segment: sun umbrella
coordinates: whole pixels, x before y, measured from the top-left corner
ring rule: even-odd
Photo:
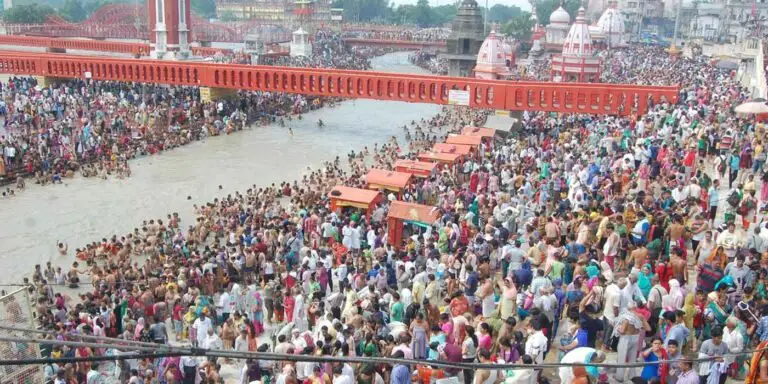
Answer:
[[[768,105],[763,101],[750,101],[744,103],[740,105],[735,108],[735,112],[741,114],[755,114],[768,113]]]

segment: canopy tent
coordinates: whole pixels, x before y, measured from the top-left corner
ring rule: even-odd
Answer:
[[[496,129],[491,128],[479,127],[468,126],[463,128],[461,135],[466,136],[479,136],[485,138],[492,138],[498,133]]]
[[[370,169],[366,176],[367,188],[377,190],[384,189],[398,193],[407,186],[411,182],[412,174],[408,173],[378,169]]]
[[[453,153],[426,152],[421,152],[416,156],[419,160],[451,165],[455,164],[463,158],[464,158],[464,155]]]
[[[481,145],[483,138],[482,136],[477,136],[455,135],[450,135],[446,138],[445,143],[452,144],[459,144],[464,145],[477,146]]]
[[[404,224],[414,224],[423,227],[427,227],[438,220],[440,216],[440,212],[436,207],[406,202],[400,201],[393,201],[390,205],[387,218],[388,228],[388,243],[396,247],[402,246]]]
[[[398,160],[394,163],[394,167],[396,171],[401,172],[405,172],[410,173],[416,177],[420,177],[425,178],[434,175],[437,164],[433,162],[428,162],[403,159],[405,160]]]
[[[469,145],[454,144],[442,143],[437,143],[433,145],[431,152],[446,153],[454,153],[463,155],[470,156],[474,148]]]
[[[366,210],[366,216],[369,217],[372,212],[375,205],[383,200],[383,196],[380,192],[367,189],[363,189],[348,187],[341,185],[337,185],[329,192],[328,196],[331,203],[329,208],[333,211],[345,207],[352,207]]]
[[[735,107],[734,111],[739,114],[745,115],[752,114],[761,114],[768,113],[768,104],[764,101],[753,100],[748,102],[743,103]]]

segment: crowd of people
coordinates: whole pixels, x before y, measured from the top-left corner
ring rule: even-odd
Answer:
[[[209,137],[239,131],[250,125],[284,121],[296,115],[338,100],[330,98],[266,92],[241,92],[237,99],[201,102],[198,88],[76,80],[43,87],[33,78],[14,77],[0,86],[0,113],[4,118],[4,126],[0,133],[0,181],[7,185],[1,195],[8,197],[24,189],[26,179],[38,184],[56,184],[78,172],[85,177],[129,177],[131,172],[129,160],[139,156],[151,155]],[[375,52],[347,48],[335,38],[329,40],[319,39],[315,47],[316,53],[312,59],[288,58],[279,65],[367,69]]]
[[[374,30],[366,31],[359,30],[355,31],[346,31],[341,35],[345,38],[353,38],[379,40],[392,40],[415,41],[442,41],[447,39],[451,31],[444,28],[429,28],[417,30],[406,28],[394,31],[378,31]]]
[[[434,54],[423,50],[419,50],[409,55],[409,61],[413,64],[418,66],[434,74],[445,75],[448,71],[448,64],[447,60],[439,58]]]
[[[175,215],[146,221],[129,234],[108,237],[76,249],[71,269],[37,266],[30,281],[39,322],[56,340],[77,340],[78,335],[95,335],[131,341],[189,344],[207,349],[270,352],[322,357],[343,356],[382,357],[420,360],[412,364],[344,363],[208,359],[170,357],[129,360],[119,379],[134,383],[178,383],[223,382],[223,367],[235,367],[240,374],[231,381],[321,384],[375,383],[406,384],[452,378],[464,384],[586,382],[681,383],[724,383],[728,376],[768,381],[768,358],[751,350],[768,346],[768,230],[760,209],[768,197],[763,126],[752,117],[733,114],[733,107],[750,98],[748,92],[705,58],[669,58],[659,48],[633,47],[614,54],[623,69],[603,72],[608,82],[681,84],[679,103],[656,102],[645,115],[626,117],[524,112],[520,125],[507,134],[484,140],[469,156],[411,184],[397,196],[391,194],[368,213],[359,209],[330,210],[327,192],[336,185],[363,186],[368,168],[391,168],[397,159],[410,158],[468,126],[483,126],[489,112],[446,106],[438,116],[405,126],[407,145],[393,140],[326,163],[302,179],[269,186],[256,186],[195,207],[197,215],[188,222]],[[392,199],[433,206],[437,220],[411,228],[404,244],[391,244],[386,217]],[[55,383],[99,382],[93,363],[83,362],[72,365],[48,365],[46,371]],[[519,363],[515,370],[439,368],[429,362]],[[111,353],[99,348],[70,348],[54,345],[49,355],[81,357]],[[87,288],[78,301],[56,292],[55,283]],[[536,368],[543,362],[582,363],[582,367]],[[625,366],[636,361],[644,365],[640,370]]]

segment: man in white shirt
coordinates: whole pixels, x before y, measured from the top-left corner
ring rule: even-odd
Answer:
[[[543,361],[543,355],[546,350],[548,341],[547,337],[542,333],[542,325],[537,319],[533,319],[530,323],[529,335],[525,344],[525,353],[533,358],[534,364],[541,364]]]
[[[663,297],[667,295],[668,291],[660,284],[659,280],[658,275],[651,276],[651,281],[652,287],[648,297],[648,303],[647,307],[651,312],[656,308],[660,308],[662,304]]]
[[[196,331],[197,335],[196,340],[192,341],[197,345],[194,346],[202,346],[206,345],[206,341],[209,329],[212,330],[212,324],[210,318],[207,317],[207,309],[202,311],[200,317],[195,320],[192,326]]]
[[[333,379],[332,384],[354,384],[354,380],[348,376],[343,374],[343,367],[340,365],[334,365],[332,369],[333,371]]]
[[[730,354],[724,358],[726,364],[732,364],[735,360],[735,356],[741,353],[745,346],[743,337],[740,331],[736,328],[736,324],[730,319],[726,322],[726,326],[723,330],[723,335],[722,340],[728,347]]]
[[[734,222],[729,222],[727,231],[722,232],[718,235],[717,240],[717,245],[722,246],[725,250],[725,252],[730,262],[734,257],[738,248],[743,247],[745,242],[741,234],[737,232]]]
[[[533,364],[542,364],[544,353],[547,349],[548,339],[543,333],[541,323],[536,319],[530,321],[529,335],[525,345],[525,354],[530,356],[533,360]],[[539,371],[535,371],[532,378],[532,382],[537,382],[538,380]]]
[[[223,323],[229,318],[230,312],[230,302],[231,302],[229,294],[223,286],[220,290],[220,295],[219,302],[217,307],[220,315],[219,323]]]
[[[614,323],[616,318],[619,314],[620,303],[621,299],[621,291],[617,284],[612,281],[609,281],[605,289],[604,298],[603,321],[604,326],[603,339],[603,345],[609,348],[612,344],[612,338]]]
[[[203,348],[213,350],[219,350],[223,349],[223,342],[219,336],[215,333],[213,327],[207,329],[207,336],[203,345]]]

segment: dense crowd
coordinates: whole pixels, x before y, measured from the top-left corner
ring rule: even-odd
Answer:
[[[421,50],[409,55],[409,61],[414,64],[434,74],[446,75],[448,71],[448,64],[447,60],[436,57],[436,55],[432,53]]]
[[[26,178],[40,184],[59,183],[78,172],[83,176],[107,178],[112,175],[122,178],[130,176],[129,160],[139,156],[151,155],[208,137],[235,132],[255,123],[279,122],[327,103],[336,103],[334,99],[290,94],[263,92],[241,92],[236,99],[201,102],[198,88],[131,84],[93,81],[72,80],[45,87],[41,86],[32,78],[13,78],[0,86],[0,113],[4,118],[4,126],[0,133],[0,155],[4,165],[0,170],[0,181],[16,184],[15,188],[6,187],[3,196],[9,196],[24,188]],[[370,58],[374,52],[347,49],[336,40],[321,40],[315,46],[316,52],[312,59],[288,58],[280,65],[365,69],[370,68]]]
[[[406,28],[398,31],[378,31],[374,30],[368,31],[346,31],[341,35],[345,38],[353,38],[379,40],[392,40],[415,41],[441,41],[447,39],[450,33],[450,30],[442,28],[432,28],[416,30]]]
[[[128,234],[108,237],[75,250],[76,261],[69,270],[38,265],[30,282],[40,323],[63,341],[85,334],[151,342],[189,344],[213,350],[256,351],[315,356],[371,356],[421,360],[418,364],[326,363],[165,357],[128,360],[119,380],[134,383],[178,383],[223,382],[223,367],[236,366],[241,376],[230,381],[323,384],[375,383],[406,384],[449,378],[468,384],[518,383],[631,381],[635,383],[723,384],[728,376],[768,381],[768,357],[747,351],[768,346],[768,231],[760,209],[768,197],[763,126],[752,117],[734,115],[732,107],[748,99],[746,90],[704,58],[670,60],[660,49],[634,47],[614,56],[623,70],[603,73],[608,82],[681,83],[679,103],[658,102],[643,116],[615,117],[524,112],[519,129],[484,140],[470,155],[428,177],[416,179],[397,196],[391,194],[368,213],[357,209],[330,210],[327,192],[336,185],[363,186],[368,168],[390,168],[397,159],[410,158],[468,126],[483,126],[488,112],[446,107],[438,116],[406,126],[407,147],[393,140],[326,163],[300,180],[250,188],[195,207],[198,215],[187,222],[175,215],[149,220]],[[394,199],[432,206],[438,219],[408,227],[405,242],[392,244],[386,215]],[[104,377],[91,362],[45,367],[55,383],[99,382]],[[521,364],[511,370],[436,368],[429,361]],[[52,356],[93,356],[115,351],[53,346]],[[68,300],[52,287],[56,284],[89,287],[79,300]],[[543,370],[535,366],[546,361],[587,365]],[[621,366],[635,361],[645,365],[638,370]],[[597,367],[598,363],[615,363],[613,368]]]

